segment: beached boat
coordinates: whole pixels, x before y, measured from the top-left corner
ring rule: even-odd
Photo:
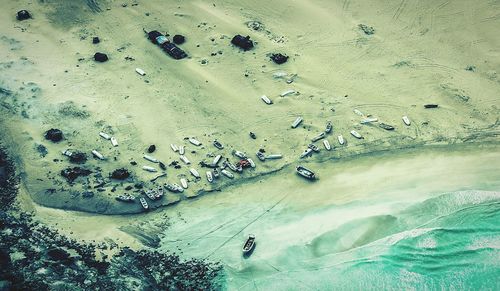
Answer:
[[[267,155],[266,158],[267,159],[281,159],[283,156],[280,154],[269,154],[271,155]]]
[[[227,177],[231,179],[235,178],[234,177],[234,175],[230,172],[224,169],[220,171],[222,172],[221,173]]]
[[[183,178],[181,178],[180,181],[183,188],[186,189],[188,188],[188,184],[187,179]]]
[[[196,169],[192,168],[191,167],[190,172],[194,177],[198,179],[201,178],[200,174],[199,173]]]
[[[184,188],[178,184],[174,183],[171,185],[176,188],[174,189],[177,189],[178,192],[181,193],[184,191]]]
[[[91,153],[97,158],[101,160],[105,160],[104,156],[96,150],[92,150]]]
[[[228,167],[230,169],[234,172],[238,172],[238,170],[236,166],[227,159],[224,163],[224,166]]]
[[[256,133],[250,132],[249,134],[252,139],[256,139],[257,138],[255,134]]]
[[[321,133],[314,137],[313,137],[311,141],[314,142],[315,142],[325,137],[326,136],[325,132],[321,132]]]
[[[319,152],[319,148],[315,145],[311,143],[311,144],[308,145],[308,148],[315,152]]]
[[[313,150],[311,148],[307,148],[300,156],[300,158],[303,158],[308,156],[312,154]]]
[[[303,118],[299,116],[299,118],[298,116],[292,124],[291,127],[294,128],[298,127],[303,120]]]
[[[263,101],[264,102],[269,105],[273,104],[272,100],[269,99],[266,95],[262,95],[261,98]]]
[[[63,151],[62,150],[62,154],[68,157],[70,157],[74,154],[69,150],[67,149]]]
[[[352,136],[353,136],[358,139],[363,139],[363,136],[356,131],[355,130],[351,130],[350,132]]]
[[[408,126],[410,126],[411,122],[407,116],[403,116],[402,119],[404,123]]]
[[[262,152],[258,151],[256,154],[256,155],[260,161],[265,161],[265,156]]]
[[[326,140],[323,140],[323,142],[325,149],[329,151],[331,150],[331,146],[328,140],[324,139]]]
[[[213,143],[214,146],[218,149],[223,149],[224,147],[218,140],[214,140]]]
[[[150,207],[149,206],[145,198],[141,197],[140,200],[141,206],[144,207],[142,208],[146,210]]]
[[[220,176],[219,170],[216,168],[213,170],[213,175],[215,179],[218,179]]]
[[[110,139],[113,146],[116,147],[118,146],[118,143],[116,137],[111,137]]]
[[[382,129],[388,130],[390,131],[396,129],[392,126],[384,123],[379,123],[379,127],[384,128]]]
[[[161,198],[164,194],[164,190],[163,187],[159,186],[155,189],[154,194],[157,199]]]
[[[425,104],[424,107],[425,108],[427,109],[432,108],[437,108],[438,106],[438,104]]]
[[[154,168],[150,166],[143,166],[142,169],[149,172],[157,172],[157,169]]]
[[[250,158],[247,158],[247,160],[252,168],[255,168],[256,166],[255,162]]]
[[[152,200],[156,200],[158,198],[155,195],[154,191],[152,190],[146,190],[144,193],[148,198]]]
[[[171,192],[176,193],[183,192],[184,189],[180,186],[176,184],[166,184],[165,183],[164,188]]]
[[[182,145],[180,145],[179,148],[179,153],[180,155],[184,155],[185,151],[185,147]]]
[[[139,68],[136,68],[135,70],[139,75],[144,76],[146,75],[145,71]]]
[[[314,180],[316,177],[314,172],[302,166],[298,166],[297,165],[296,170],[299,175],[311,180]]]
[[[364,117],[365,116],[360,110],[356,109],[354,109],[353,112],[358,115]]]
[[[179,150],[178,146],[174,144],[170,144],[171,149],[175,152],[177,152]]]
[[[244,152],[238,151],[234,150],[236,151],[233,151],[233,154],[238,157],[242,159],[245,159],[246,158],[246,154]]]
[[[115,199],[119,201],[126,202],[133,202],[135,199],[135,197],[129,194],[121,194],[123,195],[118,195]]]
[[[339,135],[338,137],[338,141],[340,145],[344,145],[345,141],[342,135]]]
[[[147,155],[143,155],[143,158],[151,162],[156,163],[160,163],[158,162],[160,161],[155,158],[151,156]]]
[[[180,155],[179,157],[185,164],[189,165],[190,163],[191,162],[187,159],[188,158],[183,155]]]
[[[213,159],[212,165],[217,166],[217,165],[220,161],[222,157],[222,155],[217,155],[216,157],[215,155],[214,161]]]
[[[333,128],[331,121],[328,121],[326,125],[325,132],[327,134],[331,132]]]
[[[188,141],[192,144],[196,146],[200,146],[202,143],[196,139],[191,137],[191,138],[188,139]]]
[[[103,138],[107,140],[110,140],[111,138],[111,136],[103,132],[99,132],[99,135]]]
[[[296,91],[292,89],[288,89],[290,90],[287,90],[281,93],[280,96],[283,97],[296,93]]]
[[[187,54],[181,49],[173,43],[167,42],[159,46],[168,54],[173,58],[177,60],[182,59],[187,57]]]
[[[244,244],[242,250],[244,255],[248,255],[251,253],[255,246],[255,235],[251,234],[250,234]]]
[[[367,118],[363,119],[360,123],[362,124],[366,124],[374,122],[377,122],[378,120],[379,119],[372,117]]]
[[[212,183],[213,181],[213,176],[211,171],[207,171],[206,174],[207,179],[209,183]]]

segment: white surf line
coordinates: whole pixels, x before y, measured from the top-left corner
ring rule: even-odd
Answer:
[[[247,224],[241,229],[236,233],[225,241],[219,246],[204,258],[205,259],[207,259],[211,256],[217,251],[230,241],[244,230],[249,226],[258,220],[263,216],[270,211],[285,199],[289,194],[285,194],[281,199],[272,206],[258,216]]]

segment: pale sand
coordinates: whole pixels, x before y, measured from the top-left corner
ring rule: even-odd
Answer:
[[[139,204],[125,205],[114,201],[113,196],[123,192],[124,184],[114,193],[106,191],[89,200],[69,197],[66,182],[58,178],[58,172],[69,164],[65,162],[54,163],[53,158],[63,159],[59,152],[69,147],[89,151],[95,147],[111,160],[105,162],[90,160],[89,165],[102,167],[104,175],[135,160],[140,166],[148,164],[141,157],[147,146],[153,143],[159,146],[155,156],[166,162],[178,158],[169,148],[170,142],[188,145],[188,156],[195,165],[209,152],[216,152],[210,143],[215,137],[226,145],[226,157],[233,148],[247,152],[252,158],[261,145],[269,153],[282,153],[285,159],[258,163],[256,172],[250,171],[243,176],[249,177],[289,165],[275,181],[259,191],[274,192],[284,186],[317,193],[336,187],[350,187],[349,182],[365,176],[358,174],[336,176],[340,168],[328,165],[331,157],[343,158],[363,153],[434,144],[498,142],[499,80],[497,73],[500,69],[497,3],[482,1],[471,8],[467,2],[414,2],[384,1],[365,3],[350,1],[253,1],[233,3],[229,1],[176,3],[152,1],[121,7],[121,2],[101,3],[102,12],[94,13],[82,2],[53,1],[41,3],[5,1],[0,16],[1,87],[13,91],[11,96],[2,95],[2,135],[13,152],[17,152],[25,186],[36,202],[47,206],[107,213],[141,212]],[[319,173],[320,181],[312,185],[306,184],[292,173],[299,156],[311,138],[323,130],[327,120],[332,120],[335,132],[327,138],[336,148],[307,159],[308,165]],[[192,58],[176,62],[146,39],[142,28],[185,34],[188,40],[182,47]],[[352,112],[356,108],[395,126],[395,132],[358,124],[361,118]],[[237,33],[248,35],[257,42],[255,50],[243,52],[229,44],[230,38]],[[57,110],[65,101],[73,101],[76,107],[91,113],[88,119],[61,115]],[[43,140],[43,132],[52,127],[62,128],[68,139],[55,145]],[[282,51],[290,56],[290,61],[280,66],[271,63],[265,54]],[[121,146],[115,148],[97,135],[100,130],[113,131]],[[53,186],[46,175],[49,170],[64,190],[49,197],[44,190]],[[188,136],[197,136],[206,147],[191,155],[193,147],[182,140]],[[159,182],[178,182],[178,175],[190,176],[187,169],[178,170],[168,169],[168,177]],[[15,11],[28,8],[35,18],[21,23],[15,20]],[[272,76],[279,70],[298,75],[292,85]],[[93,62],[92,55],[97,51],[108,53],[110,61],[102,64]],[[206,181],[191,185],[188,196],[211,187]],[[34,149],[35,143],[44,143],[50,153],[42,159]],[[246,26],[247,21],[260,21],[266,27],[261,31],[253,31]],[[375,34],[367,36],[356,26],[361,23],[375,27]],[[245,183],[232,194],[243,196],[256,186]],[[304,116],[304,125],[292,130],[290,125],[297,115]],[[133,167],[134,175],[139,179],[149,179],[152,175]],[[302,198],[299,207],[319,205],[323,202]],[[347,147],[339,147],[335,137],[341,133],[348,141]],[[259,99],[264,93],[276,103],[268,107]],[[353,128],[366,138],[358,141],[348,135]],[[283,98],[278,95],[289,88],[301,93]],[[403,114],[410,117],[412,125],[406,128],[401,121]],[[423,109],[425,103],[438,103],[440,107],[434,110]],[[334,199],[349,199],[354,193],[348,191]],[[92,36],[99,36],[102,42],[96,46],[91,43]],[[147,72],[144,78],[134,71],[138,66]],[[164,203],[174,202],[182,197],[171,195]],[[257,133],[258,140],[248,138],[248,131]],[[209,195],[200,199],[217,199],[220,195]],[[475,72],[464,70],[469,65],[475,66]],[[126,56],[134,57],[135,61],[124,60]],[[237,178],[234,183],[241,183],[245,179]],[[203,59],[209,60],[207,65],[200,64]],[[222,55],[209,55],[222,50]]]

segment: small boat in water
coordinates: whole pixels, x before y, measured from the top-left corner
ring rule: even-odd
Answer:
[[[200,146],[201,144],[201,142],[196,139],[191,137],[191,138],[188,139],[188,141],[192,144],[196,146]]]
[[[145,198],[141,197],[140,200],[141,206],[144,207],[142,208],[146,210],[150,207],[149,206]]]
[[[379,126],[380,127],[386,130],[390,131],[396,129],[392,126],[384,123],[380,123]]]
[[[410,126],[411,122],[407,116],[403,116],[402,119],[404,123],[408,126]]]
[[[345,141],[342,135],[339,135],[338,137],[338,141],[340,145],[344,145],[345,143]]]
[[[325,139],[324,141],[323,139],[323,142],[325,149],[329,151],[331,150],[331,146],[329,142],[327,142],[329,141]]]
[[[314,172],[302,166],[298,166],[297,165],[296,170],[299,175],[304,177],[310,180],[314,180],[316,177]]]
[[[243,251],[243,255],[248,255],[251,253],[255,246],[255,235],[251,234],[250,234],[244,244],[242,250]]]
[[[299,118],[298,116],[292,124],[291,127],[294,128],[298,127],[303,120],[303,118],[299,116]]]
[[[333,128],[331,121],[328,121],[326,125],[325,132],[327,134],[331,132]]]
[[[355,130],[351,130],[351,135],[358,139],[363,139],[363,136],[356,131]]]
[[[219,141],[215,140],[214,139],[213,144],[217,149],[223,149],[224,147]]]

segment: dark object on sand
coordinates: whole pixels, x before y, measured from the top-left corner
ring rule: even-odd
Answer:
[[[249,36],[243,37],[245,36],[239,35],[235,35],[231,41],[232,44],[246,51],[252,49],[254,46],[253,42],[251,41]]]
[[[392,126],[384,123],[379,123],[379,127],[384,128],[382,129],[388,130],[390,131],[396,129]]]
[[[179,60],[187,57],[187,54],[181,49],[174,44],[172,43],[167,43],[169,42],[165,43],[161,46],[163,50],[173,58]]]
[[[90,191],[86,191],[82,193],[82,197],[85,198],[92,198],[94,196],[94,192]]]
[[[97,44],[101,42],[100,41],[99,37],[93,37],[92,42],[93,44]]]
[[[166,166],[163,162],[159,162],[159,165],[162,170],[166,170]]]
[[[87,160],[87,156],[85,153],[79,152],[74,152],[69,158],[70,162],[72,163],[81,164],[86,162]]]
[[[150,145],[147,150],[148,153],[152,153],[156,150],[156,146],[154,145]]]
[[[58,142],[62,140],[63,138],[63,134],[61,130],[57,129],[49,129],[45,134],[45,138],[53,142]]]
[[[243,250],[243,255],[245,256],[250,256],[255,246],[255,235],[252,234],[251,233],[245,242],[245,243],[242,250]]]
[[[108,57],[107,55],[103,53],[98,52],[96,53],[95,53],[94,57],[95,61],[101,62],[105,62],[108,61]]]
[[[438,106],[438,104],[426,104],[425,103],[424,108],[437,108]]]
[[[251,132],[249,134],[252,139],[256,139],[256,137],[255,133]]]
[[[371,35],[375,33],[375,29],[373,27],[365,25],[366,24],[359,24],[358,27],[367,35]]]
[[[271,60],[275,62],[277,64],[284,64],[282,63],[288,62],[287,61],[289,57],[280,53],[275,53],[270,56]]]
[[[123,180],[127,179],[130,175],[129,171],[128,170],[124,168],[120,168],[115,170],[110,174],[111,178],[119,180]]]
[[[174,43],[178,45],[183,44],[185,41],[185,37],[182,35],[174,35],[173,40]]]
[[[50,259],[56,261],[67,261],[69,258],[70,260],[70,254],[64,250],[59,248],[53,248],[49,250],[48,250],[47,254]]]
[[[92,172],[89,170],[78,167],[73,167],[75,168],[68,168],[61,171],[61,176],[62,176],[67,179],[68,182],[71,183],[80,176],[87,176]]]
[[[152,31],[146,34],[148,34],[148,37],[152,43],[157,44],[156,40],[157,38],[158,37],[162,35],[159,31]]]
[[[30,19],[31,17],[30,13],[26,10],[21,10],[17,12],[17,20],[21,21],[23,20]]]

